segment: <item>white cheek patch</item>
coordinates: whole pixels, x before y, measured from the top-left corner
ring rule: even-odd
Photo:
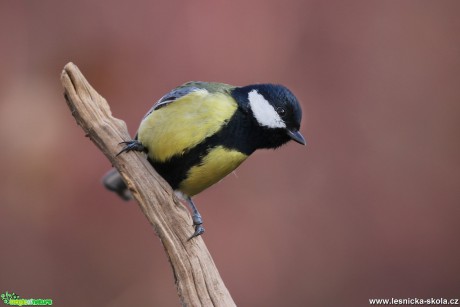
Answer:
[[[286,125],[274,108],[263,96],[256,91],[258,90],[252,90],[248,96],[249,103],[253,113],[257,121],[261,126],[265,126],[271,128],[285,128]]]

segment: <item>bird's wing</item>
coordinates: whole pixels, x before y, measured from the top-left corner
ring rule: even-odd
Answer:
[[[195,91],[202,90],[206,90],[210,93],[230,91],[234,87],[230,85],[221,83],[207,82],[196,81],[192,81],[184,84],[174,89],[170,92],[165,95],[156,102],[149,111],[145,114],[144,118],[154,111],[167,105],[182,97],[187,95]]]
[[[171,103],[179,98],[184,96],[190,93],[195,91],[200,90],[200,88],[192,86],[181,86],[174,89],[170,92],[165,95],[156,102],[149,111],[145,114],[144,118],[145,118],[154,111]]]

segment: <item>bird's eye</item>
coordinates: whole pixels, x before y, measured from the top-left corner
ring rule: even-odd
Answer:
[[[277,112],[280,116],[284,116],[286,114],[286,110],[284,108],[280,107],[279,106],[276,110]]]

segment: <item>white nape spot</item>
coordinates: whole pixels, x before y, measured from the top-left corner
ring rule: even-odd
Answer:
[[[256,91],[258,90],[252,90],[248,96],[249,103],[255,118],[261,126],[265,126],[271,128],[285,128],[286,125],[274,108],[261,94]]]

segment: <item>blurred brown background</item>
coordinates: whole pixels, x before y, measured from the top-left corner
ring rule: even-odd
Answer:
[[[0,292],[14,291],[25,298],[53,298],[55,306],[178,306],[173,277],[161,244],[135,203],[125,203],[101,187],[100,176],[111,166],[77,126],[65,104],[59,77],[64,64],[75,62],[95,88],[110,102],[114,115],[125,120],[134,135],[138,123],[153,102],[175,86],[190,80],[218,81],[241,85],[259,82],[279,82],[294,90],[304,109],[302,132],[309,142],[306,148],[293,143],[279,150],[258,152],[234,174],[196,198],[206,226],[205,240],[235,301],[241,306],[367,306],[369,298],[439,297],[460,299],[460,1],[448,1],[112,1],[65,1],[1,1],[0,6],[0,205]]]

